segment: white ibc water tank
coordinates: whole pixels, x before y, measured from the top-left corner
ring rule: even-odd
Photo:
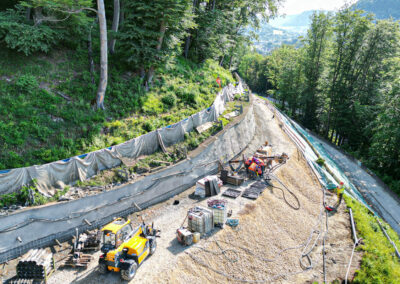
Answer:
[[[202,207],[199,206],[189,210],[188,215],[188,229],[192,231],[193,232],[198,232],[202,235],[209,233],[213,228],[214,227],[213,220],[213,212],[210,210],[206,208]]]

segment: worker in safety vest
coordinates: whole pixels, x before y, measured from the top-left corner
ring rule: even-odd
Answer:
[[[341,201],[342,198],[344,193],[345,187],[343,182],[339,182],[341,183],[337,186],[336,191],[338,199]]]
[[[246,169],[249,174],[253,174],[255,176],[262,176],[265,169],[265,164],[262,160],[255,158],[257,157],[253,157],[250,159],[246,160],[245,165]]]

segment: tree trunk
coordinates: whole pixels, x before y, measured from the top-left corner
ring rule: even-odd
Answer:
[[[94,73],[94,64],[92,46],[92,32],[93,24],[92,24],[89,30],[87,46],[88,47],[88,51],[89,67],[91,78],[92,84],[95,84]]]
[[[187,60],[188,56],[189,50],[192,38],[192,34],[194,31],[194,29],[190,29],[192,30],[189,30],[189,33],[185,40],[184,56]],[[193,14],[195,14],[198,7],[199,0],[193,0],[192,6],[192,10]]]
[[[166,29],[166,26],[164,18],[161,22],[160,27],[160,34],[156,48],[156,49],[157,54],[161,49],[165,33]],[[154,78],[154,74],[155,68],[153,64],[149,69],[147,78],[146,83],[146,89],[148,90],[152,82],[153,76]]]
[[[124,9],[124,1],[122,0],[120,0],[120,11],[119,24],[122,25],[124,21],[125,16]]]
[[[146,75],[145,69],[142,67],[140,69],[140,75],[141,79],[144,79]]]
[[[213,12],[215,10],[216,0],[213,0],[212,8]]]
[[[184,56],[187,60],[188,57],[188,55],[191,39],[191,35],[188,35],[186,38],[185,43]]]
[[[25,12],[25,17],[27,21],[29,21],[31,17],[31,8],[29,7],[28,6]]]
[[[334,140],[334,144],[337,145],[339,137],[339,134],[337,130],[336,132],[335,139]]]
[[[231,69],[233,58],[233,54],[231,54],[229,62],[229,71]]]
[[[108,65],[107,42],[107,28],[106,21],[104,4],[104,0],[97,0],[98,12],[99,23],[100,37],[100,79],[97,92],[97,109],[104,109],[104,99],[107,86],[108,72]]]
[[[120,1],[118,0],[114,0],[114,9],[112,26],[112,30],[115,34],[118,30],[118,28],[120,20]],[[115,53],[114,52],[116,39],[115,38],[112,34],[108,43],[108,47],[111,54]]]
[[[34,8],[34,13],[33,17],[34,23],[35,26],[39,25],[43,20],[42,7],[36,7],[38,8]]]
[[[222,66],[223,64],[225,55],[223,55],[220,61],[219,66]]]

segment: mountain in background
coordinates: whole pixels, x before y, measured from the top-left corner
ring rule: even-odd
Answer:
[[[258,30],[250,30],[257,34],[259,39],[253,42],[256,48],[257,52],[264,54],[269,54],[273,49],[277,48],[283,44],[294,45],[299,46],[300,44],[298,38],[305,35],[310,25],[310,19],[311,15],[316,11],[311,10],[310,11],[306,11],[299,14],[291,15],[281,16],[272,20],[268,23],[263,23]]]
[[[272,19],[269,23],[271,26],[282,29],[297,33],[304,34],[305,34],[310,25],[311,21],[310,18],[314,12],[317,12],[314,10],[310,10],[299,13],[301,14],[289,15],[281,16],[275,19]]]
[[[364,10],[367,12],[375,14],[378,19],[386,19],[391,17],[395,19],[396,20],[400,20],[400,0],[360,0],[352,6],[355,9],[359,9]]]
[[[300,33],[293,32],[280,28],[274,27],[267,23],[263,23],[259,30],[251,30],[257,34],[259,39],[253,43],[257,51],[261,54],[269,54],[273,49],[277,48],[283,44],[296,45],[301,44],[298,40]]]

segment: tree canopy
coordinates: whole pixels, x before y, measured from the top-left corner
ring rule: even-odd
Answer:
[[[335,14],[323,13],[314,13],[311,25],[301,47],[297,49],[285,45],[265,57],[251,53],[245,55],[239,67],[240,73],[249,83],[254,90],[274,97],[279,103],[280,107],[298,120],[306,127],[322,135],[327,139],[349,151],[379,173],[396,191],[400,193],[400,171],[400,153],[396,146],[400,145],[399,134],[400,128],[398,82],[400,75],[399,46],[400,40],[399,23],[392,20],[378,20],[363,11],[344,8]]]

